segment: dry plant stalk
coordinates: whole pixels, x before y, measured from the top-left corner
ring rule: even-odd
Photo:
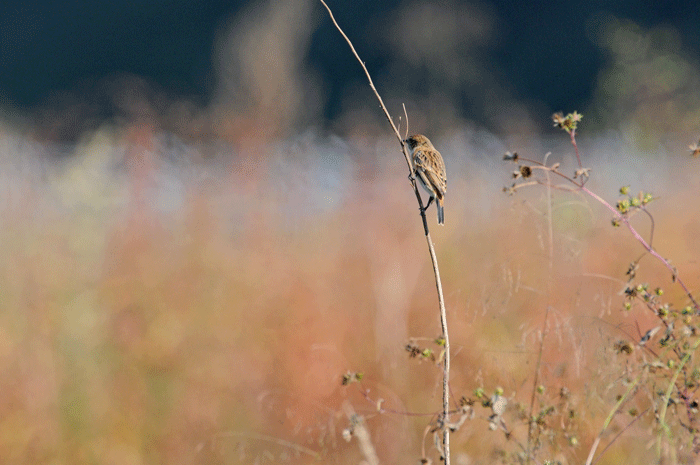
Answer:
[[[627,299],[640,299],[661,321],[661,325],[647,332],[636,345],[640,347],[644,346],[657,361],[649,363],[645,357],[636,379],[626,381],[626,392],[619,397],[590,448],[585,464],[592,465],[598,463],[609,448],[647,412],[653,411],[655,420],[658,425],[655,441],[649,441],[649,448],[655,443],[656,462],[661,463],[664,459],[664,439],[670,443],[676,440],[667,416],[673,416],[672,406],[679,405],[685,406],[689,419],[685,422],[679,420],[678,424],[691,434],[694,454],[700,449],[700,441],[697,428],[693,424],[698,402],[692,398],[697,392],[697,367],[691,367],[690,375],[685,370],[700,347],[696,327],[690,325],[692,316],[700,315],[700,305],[671,262],[659,254],[653,245],[655,221],[645,205],[656,199],[650,193],[640,192],[638,196],[629,195],[629,186],[621,187],[619,193],[625,197],[613,205],[586,187],[590,169],[583,167],[576,140],[576,128],[582,117],[577,111],[565,116],[559,112],[552,116],[556,126],[565,130],[569,135],[576,154],[578,168],[572,177],[559,170],[559,163],[547,164],[548,153],[543,162],[522,157],[515,153],[507,152],[503,159],[518,163],[518,170],[513,172],[514,182],[510,187],[504,188],[504,192],[512,194],[518,189],[531,185],[543,185],[547,188],[548,204],[551,205],[551,189],[555,188],[570,192],[579,192],[588,195],[613,213],[612,226],[625,225],[645,251],[640,257],[632,262],[627,273],[629,279],[624,292]],[[652,294],[645,284],[632,285],[639,261],[647,253],[660,261],[671,273],[672,282],[680,286],[691,305],[675,310],[657,300],[663,294],[659,287]],[[634,413],[634,419],[621,428],[596,457],[597,451],[615,416],[621,412],[623,404],[633,398],[652,368],[656,369],[659,365],[669,369],[664,378],[668,385],[663,389],[654,388],[653,405],[641,412]],[[645,345],[662,327],[666,327],[666,335],[658,342],[663,347],[676,347],[669,352],[676,356],[665,361]],[[651,224],[649,239],[645,239],[630,223],[631,215],[639,211],[647,215]],[[573,187],[552,185],[550,177],[552,173],[571,183]],[[528,429],[527,463],[535,459],[531,455],[532,420]],[[532,178],[537,169],[546,175],[544,180]],[[675,455],[678,451],[670,447],[671,463],[676,463]],[[682,323],[681,329],[674,333],[676,320]],[[531,401],[529,417],[533,416],[534,394]],[[540,362],[538,358],[535,381],[538,377]],[[681,398],[683,402],[674,399],[674,391]],[[546,316],[543,337],[546,333]],[[691,344],[690,336],[695,338]],[[690,146],[693,151],[698,147]],[[551,219],[551,210],[547,213]]]
[[[379,460],[371,440],[369,432],[365,426],[362,417],[358,416],[348,401],[346,400],[343,404],[343,409],[347,417],[350,422],[351,426],[347,431],[349,431],[351,435],[357,438],[360,446],[360,449],[368,465],[379,465]]]
[[[319,0],[328,12],[333,23],[348,44],[352,52],[364,70],[370,86],[378,100],[382,109],[400,144],[409,169],[409,178],[419,205],[425,234],[434,272],[439,304],[442,335],[444,342],[442,410],[440,424],[443,430],[442,451],[446,465],[450,465],[449,427],[449,385],[450,363],[450,348],[445,305],[437,259],[433,243],[431,239],[426,216],[414,174],[413,166],[405,144],[382,99],[375,87],[368,70],[356,51],[352,43],[336,21],[330,9],[324,0]]]

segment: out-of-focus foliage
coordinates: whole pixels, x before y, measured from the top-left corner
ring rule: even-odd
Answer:
[[[609,62],[600,75],[593,105],[596,116],[594,120],[599,127],[618,127],[635,139],[641,147],[652,151],[656,149],[659,143],[666,143],[677,135],[697,131],[700,118],[700,70],[697,59],[686,52],[676,30],[668,25],[647,29],[631,22],[609,17],[601,18],[598,40],[600,46],[609,53]]]
[[[293,130],[317,121],[322,110],[321,87],[319,82],[305,60],[315,23],[312,13],[317,4],[314,0],[300,0],[251,5],[237,17],[220,37],[215,48],[218,83],[214,105],[221,113],[222,124],[234,124],[230,117],[232,113],[243,119],[237,123],[254,129],[258,137],[286,136]]]
[[[0,457],[9,463],[319,463],[359,463],[363,458],[355,443],[342,440],[349,406],[362,416],[382,463],[408,463],[420,459],[422,433],[439,408],[439,347],[420,351],[440,334],[433,277],[404,161],[366,84],[343,89],[332,127],[343,137],[319,131],[327,91],[307,61],[315,27],[333,27],[306,1],[257,3],[220,32],[216,47],[217,83],[212,102],[174,96],[132,73],[112,77],[58,97],[31,121],[14,115],[0,122]],[[518,100],[505,77],[489,65],[488,51],[501,25],[490,8],[451,2],[449,6],[411,2],[377,28],[377,48],[388,57],[370,68],[378,83],[395,82],[385,96],[394,115],[406,102],[412,131],[428,133],[445,158],[449,182],[445,227],[432,227],[445,291],[454,354],[451,390],[457,396],[496,390],[512,409],[528,403],[545,307],[551,318],[542,367],[540,398],[567,386],[567,403],[580,413],[571,442],[554,444],[548,454],[564,463],[581,463],[622,387],[625,354],[614,348],[622,333],[632,341],[656,322],[643,308],[623,312],[625,271],[642,250],[625,232],[611,227],[608,213],[570,193],[499,195],[508,175],[498,159],[509,148],[536,158],[551,150],[564,166],[572,151],[541,135],[551,124],[534,122],[540,103]],[[695,162],[684,147],[697,141],[697,67],[669,28],[647,31],[628,23],[611,21],[601,30],[600,43],[612,54],[609,68],[601,75],[597,99],[583,121],[598,121],[601,129],[620,127],[637,140],[682,145],[686,156],[662,148],[654,159],[641,158],[629,140],[588,134],[578,141],[592,175],[588,185],[607,197],[625,183],[654,193],[654,245],[690,279],[700,275],[700,212],[694,199],[700,188]],[[491,462],[526,434],[517,426],[509,443],[488,427],[495,422],[478,415],[453,436],[453,458],[460,463]],[[642,462],[648,459],[649,423],[641,419],[600,463]],[[683,300],[666,271],[647,260],[638,278],[665,284],[665,298]],[[459,108],[475,95],[484,121],[468,121]],[[335,52],[359,71],[343,41]],[[416,22],[440,23],[440,28],[412,29]],[[552,224],[545,222],[551,200]]]
[[[409,340],[432,340],[440,334],[433,280],[415,202],[393,142],[362,137],[341,143],[312,135],[249,153],[223,143],[186,142],[142,124],[125,128],[102,128],[57,163],[42,158],[43,151],[58,149],[3,130],[0,241],[0,377],[2,381],[0,455],[18,463],[198,463],[290,460],[295,463],[359,461],[361,457],[355,443],[343,441],[341,431],[349,425],[343,405],[348,401],[364,417],[374,445],[385,464],[418,460],[422,432],[431,417],[389,412],[426,413],[440,409],[435,394],[442,372],[426,358],[410,358],[404,349]],[[548,259],[547,226],[538,213],[547,209],[539,193],[511,198],[498,194],[506,176],[482,150],[494,143],[475,134],[472,139],[434,140],[446,157],[449,180],[445,228],[432,228],[444,282],[454,355],[451,391],[458,396],[499,385],[512,406],[527,404],[544,308],[553,305],[541,381],[555,393],[563,385],[572,393],[567,403],[581,415],[572,434],[583,447],[565,446],[556,456],[580,464],[620,388],[615,384],[624,361],[612,346],[632,320],[647,330],[644,309],[623,313],[621,291],[627,263],[639,256],[639,247],[618,229],[610,228],[607,213],[564,194],[553,197],[554,255]],[[693,250],[700,250],[699,212],[683,199],[699,187],[686,168],[673,173],[674,184],[653,186],[663,200],[654,203],[655,243],[689,278],[700,274]],[[453,436],[454,459],[485,460],[506,449],[499,431],[489,431],[489,420],[480,413]],[[647,422],[639,421],[615,450],[636,460],[644,460]],[[669,281],[668,273],[648,261],[639,273],[650,280]],[[344,373],[363,373],[361,381],[342,386]],[[605,165],[593,163],[592,173],[605,173]],[[523,431],[516,427],[512,440],[523,441]],[[659,169],[645,163],[627,170]],[[386,414],[376,413],[379,399]]]

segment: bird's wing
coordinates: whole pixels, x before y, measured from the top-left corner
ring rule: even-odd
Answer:
[[[434,188],[439,197],[441,198],[445,195],[447,184],[444,163],[442,157],[436,150],[417,150],[414,156],[414,159],[417,169],[421,169],[425,174],[427,179]]]

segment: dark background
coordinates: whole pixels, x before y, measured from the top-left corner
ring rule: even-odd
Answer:
[[[4,0],[0,9],[0,101],[4,107],[23,113],[51,104],[52,98],[65,91],[80,93],[107,76],[124,73],[137,75],[168,94],[207,103],[217,85],[213,64],[213,45],[218,34],[241,15],[250,13],[255,2],[236,1],[142,0],[115,1],[111,0],[72,1],[65,2]],[[686,52],[697,54],[700,49],[700,1],[644,2],[640,1],[520,2],[494,0],[489,2],[472,3],[492,17],[495,26],[483,54],[501,80],[507,82],[514,98],[541,102],[552,110],[582,108],[590,100],[596,78],[607,57],[591,36],[590,20],[597,15],[608,15],[631,20],[644,27],[667,24],[677,29]],[[353,85],[363,85],[364,77],[319,3],[314,8],[314,32],[309,45],[307,58],[309,65],[322,80],[324,94],[323,115],[330,120],[338,115],[344,90]],[[378,28],[403,2],[393,1],[356,0],[352,2],[331,1],[330,6],[378,81],[388,74],[389,50],[376,44],[384,35]],[[479,111],[465,95],[463,103],[457,105],[466,116],[478,116]],[[440,24],[422,24],[423,28],[439,28]],[[563,76],[568,86],[559,85]]]

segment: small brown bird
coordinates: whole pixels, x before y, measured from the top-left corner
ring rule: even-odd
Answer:
[[[424,209],[425,211],[435,199],[436,200],[438,221],[439,225],[444,225],[444,216],[443,203],[447,185],[446,175],[444,162],[442,156],[433,146],[429,139],[423,135],[418,134],[411,136],[405,140],[410,150],[414,167],[415,176],[419,179],[421,184],[430,195],[430,199]]]

